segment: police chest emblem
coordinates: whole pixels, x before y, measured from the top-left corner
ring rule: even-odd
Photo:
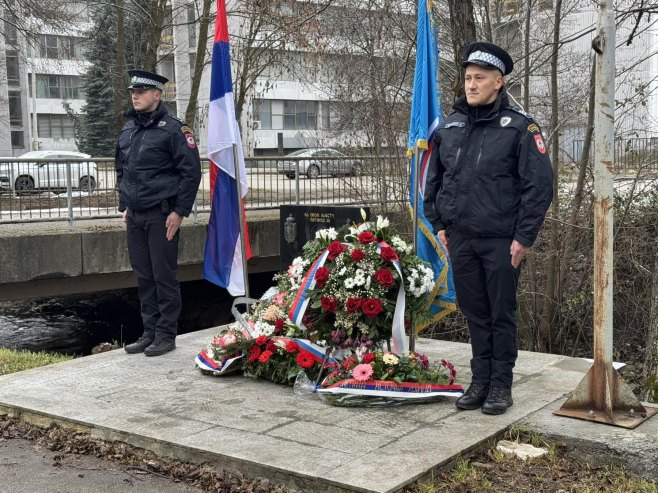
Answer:
[[[166,121],[159,121],[158,123],[158,127],[162,127],[166,125]]]
[[[501,117],[500,121],[500,125],[503,127],[507,126],[511,121],[511,117],[507,116],[503,116],[505,117]]]

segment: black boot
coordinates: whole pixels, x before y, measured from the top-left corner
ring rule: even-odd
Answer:
[[[157,356],[162,355],[176,348],[174,339],[161,339],[154,342],[143,351],[146,356]]]
[[[135,342],[125,346],[125,351],[130,354],[135,354],[144,352],[146,348],[152,344],[153,340],[152,338],[147,338],[142,336]]]
[[[488,395],[482,406],[482,412],[486,414],[491,414],[496,415],[505,413],[509,407],[513,405],[513,401],[511,393],[511,389],[496,387],[491,387]]]
[[[467,390],[456,402],[456,407],[463,410],[472,410],[480,408],[487,397],[489,389],[489,386],[472,383]]]

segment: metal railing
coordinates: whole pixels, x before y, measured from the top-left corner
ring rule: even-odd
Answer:
[[[311,159],[307,158],[265,157],[245,158],[249,191],[244,203],[247,209],[271,209],[283,204],[363,205],[404,203],[408,196],[408,162],[405,157],[387,156],[356,156],[351,157]],[[109,158],[69,159],[34,159],[0,158],[0,222],[55,221],[68,220],[72,228],[74,220],[119,216],[114,160]],[[202,179],[196,198],[195,213],[208,212],[211,207],[209,161],[202,159]]]
[[[658,138],[616,138],[614,145],[614,173],[646,171],[644,172],[658,172]],[[583,154],[583,140],[575,140],[573,143],[573,160],[579,160]],[[590,162],[594,160],[594,142],[590,151]]]

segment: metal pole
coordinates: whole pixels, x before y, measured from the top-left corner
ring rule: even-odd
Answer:
[[[296,201],[296,205],[300,205],[300,176],[299,169],[300,161],[296,159],[295,166],[295,186],[296,190],[295,193]]]
[[[633,429],[658,410],[644,407],[612,366],[613,342],[613,197],[615,82],[615,43],[616,33],[613,0],[600,0],[598,34],[591,44],[596,53],[595,68],[595,108],[594,125],[596,142],[594,156],[594,319],[594,364],[571,396],[555,414],[583,419]]]
[[[244,287],[245,291],[244,296],[250,298],[249,291],[248,274],[247,269],[245,233],[244,228],[245,218],[242,203],[241,177],[238,159],[238,153],[237,144],[233,143],[232,147],[233,153],[235,179],[236,181],[237,197],[239,216],[240,238],[240,245],[242,258]]]
[[[71,162],[67,160],[66,165],[66,173],[67,195],[67,202],[68,214],[69,230],[72,231],[74,230],[73,217],[72,194],[72,181]]]
[[[31,146],[32,150],[39,150],[38,131],[38,125],[36,101],[36,92],[37,88],[36,77],[37,77],[36,70],[36,66],[33,62],[32,67],[32,78],[31,80],[32,94],[32,144]]]
[[[613,309],[613,192],[614,137],[615,77],[615,26],[613,6],[613,0],[606,0],[600,4],[599,32],[593,46],[597,53],[595,60],[596,81],[595,90],[595,112],[594,121],[596,141],[594,156],[594,329],[594,364],[601,383],[605,382],[606,386],[605,392],[596,397],[600,400],[596,404],[600,409],[604,409],[607,416],[612,417],[612,390],[613,377],[612,373],[613,333],[612,323]]]
[[[417,255],[418,241],[418,202],[419,204],[418,196],[420,183],[419,170],[419,165],[418,165],[420,153],[418,147],[416,147],[413,159],[413,172],[414,176],[413,191],[414,202],[413,213],[413,251],[415,255]],[[414,318],[412,318],[409,339],[409,351],[414,352],[415,348],[416,323]]]

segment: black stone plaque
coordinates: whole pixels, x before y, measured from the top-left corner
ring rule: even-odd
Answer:
[[[370,210],[366,207],[360,207],[310,206],[280,205],[280,271],[286,270],[295,258],[301,255],[303,246],[309,241],[315,239],[315,233],[319,230],[332,227],[337,229],[346,224],[363,223],[361,212],[362,208],[366,214],[366,218],[370,219]]]

